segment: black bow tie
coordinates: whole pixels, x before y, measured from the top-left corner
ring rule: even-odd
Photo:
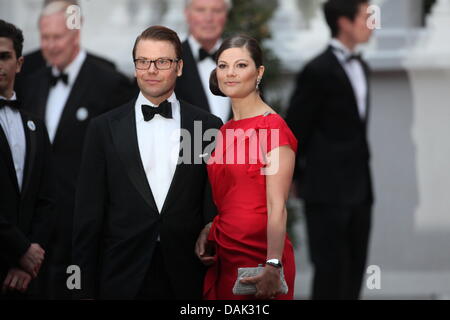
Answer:
[[[210,53],[204,49],[202,48],[200,48],[199,51],[199,61],[202,61],[207,58],[211,58],[214,62],[215,60],[216,52]]]
[[[54,76],[50,69],[50,83],[52,87],[56,85],[57,85],[58,82],[61,81],[66,85],[68,85],[68,74],[64,73],[61,72],[58,76]]]
[[[172,110],[171,103],[166,100],[166,101],[162,102],[158,107],[154,107],[147,105],[143,105],[141,106],[144,119],[147,122],[153,119],[156,114],[158,114],[168,119],[172,119]]]
[[[351,62],[353,60],[361,61],[362,59],[362,55],[358,53],[359,54],[351,54],[351,55],[347,57],[346,61],[349,62]]]
[[[9,108],[19,109],[20,106],[20,102],[17,100],[8,100],[0,99],[0,109],[6,106],[11,107]]]
[[[341,53],[346,57],[345,60],[346,62],[350,62],[354,60],[361,61],[362,61],[362,55],[359,53],[354,53],[350,54],[350,55],[342,49],[337,47],[332,46],[332,49]]]

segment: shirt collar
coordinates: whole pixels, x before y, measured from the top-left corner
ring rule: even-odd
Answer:
[[[17,100],[17,97],[15,92],[13,92],[13,94],[11,98],[9,99],[8,99],[5,97],[0,95],[0,99],[4,100],[8,100],[13,101]]]
[[[330,42],[330,46],[335,49],[337,49],[338,50],[333,50],[339,60],[343,63],[348,62],[349,57],[357,53],[354,49],[354,51],[349,50],[342,42],[335,38],[333,38]]]
[[[188,40],[190,47],[191,47],[193,56],[196,61],[199,59],[199,51],[201,47],[201,45],[191,34],[188,38]],[[210,52],[216,52],[220,47],[222,43],[222,39],[219,39],[216,43],[213,48]]]
[[[68,75],[68,83],[69,85],[73,85],[78,75],[81,68],[87,57],[87,52],[83,49],[81,49],[77,56],[77,57],[62,71]],[[60,74],[60,72],[54,65],[52,68],[52,72],[54,76],[56,76]]]

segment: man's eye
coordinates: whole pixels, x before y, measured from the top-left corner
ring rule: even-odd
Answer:
[[[13,57],[12,56],[9,52],[2,52],[4,53],[0,53],[0,60],[7,60]]]

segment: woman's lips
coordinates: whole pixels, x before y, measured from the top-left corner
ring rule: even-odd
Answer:
[[[240,83],[238,82],[226,82],[224,83],[228,86],[234,86]]]

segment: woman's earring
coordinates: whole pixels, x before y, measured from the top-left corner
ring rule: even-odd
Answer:
[[[262,79],[260,78],[258,78],[257,81],[256,89],[259,90],[259,87]]]

